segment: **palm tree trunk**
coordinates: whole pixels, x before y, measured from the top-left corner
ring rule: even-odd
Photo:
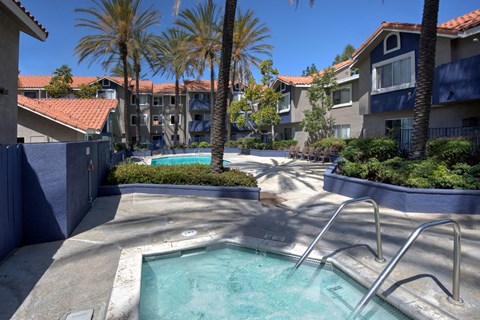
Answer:
[[[234,62],[233,65],[233,70],[231,74],[231,82],[230,86],[231,88],[229,97],[233,100],[235,87],[236,75],[236,62]],[[227,124],[227,141],[230,141],[231,139],[232,127],[230,120],[230,116],[227,111],[227,116],[226,120]],[[231,104],[231,100],[229,98],[228,105],[230,105]]]
[[[212,129],[213,115],[214,109],[215,95],[214,97],[215,91],[214,85],[215,79],[215,75],[213,61],[213,57],[210,57],[210,120],[211,124],[210,131],[210,133]],[[218,86],[217,89],[218,91]]]
[[[136,132],[137,142],[136,140],[137,145],[139,145],[141,141],[140,130],[140,125],[141,121],[140,116],[140,112],[139,93],[139,80],[140,72],[139,68],[135,67],[136,89],[136,115],[137,119],[136,124]]]
[[[215,101],[212,128],[212,150],[211,171],[215,173],[219,173],[223,171],[223,162],[225,138],[225,122],[227,105],[228,89],[228,85],[230,72],[233,41],[233,34],[237,0],[225,0],[225,10],[223,26],[222,42],[221,59],[219,72],[217,93]]]
[[[123,66],[123,74],[124,98],[123,96],[124,102],[123,118],[124,122],[125,140],[127,150],[131,149],[131,141],[129,131],[129,114],[128,110],[129,104],[129,90],[127,60],[128,50],[126,45],[120,46],[121,59]]]
[[[424,9],[422,19],[422,25],[420,37],[418,71],[416,93],[415,97],[414,118],[412,138],[412,147],[410,153],[410,159],[423,159],[425,155],[425,149],[428,138],[429,120],[430,114],[435,61],[437,33],[437,25],[439,6],[439,0],[425,0],[424,5]]]
[[[180,96],[179,91],[179,80],[177,76],[175,79],[175,101],[174,120],[174,137],[173,141],[174,145],[177,145],[178,143],[179,120],[179,100]]]

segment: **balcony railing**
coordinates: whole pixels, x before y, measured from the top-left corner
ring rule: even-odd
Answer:
[[[206,99],[191,99],[189,103],[189,109],[192,111],[209,111],[211,105],[210,100]]]
[[[429,128],[429,139],[434,139],[444,137],[462,137],[467,138],[471,140],[473,144],[475,149],[480,148],[480,127],[451,127],[447,128]],[[401,129],[399,132],[395,133],[395,131],[392,133],[394,138],[399,142],[400,149],[405,150],[409,150],[411,145],[413,129]]]
[[[194,120],[195,121],[189,121],[188,126],[189,133],[190,132],[209,132],[211,127],[211,121],[209,120],[198,121]]]

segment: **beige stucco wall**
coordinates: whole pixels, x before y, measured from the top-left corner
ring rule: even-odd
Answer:
[[[363,126],[363,115],[360,114],[359,101],[359,79],[343,83],[338,87],[342,86],[351,85],[352,91],[352,105],[344,107],[332,108],[329,113],[335,120],[335,125],[350,125],[350,137],[358,137],[361,135]]]
[[[458,60],[474,56],[480,53],[480,38],[479,33],[465,38],[458,39],[452,40],[452,60]],[[478,41],[474,41],[475,38]]]
[[[9,18],[3,11],[0,11],[0,87],[8,91],[8,94],[0,94],[0,144],[15,144],[17,140],[17,98],[18,70],[19,42],[19,29],[16,23]]]
[[[24,138],[24,143],[71,141],[85,141],[85,134],[82,133],[55,122],[44,117],[21,108],[18,108],[18,138]]]

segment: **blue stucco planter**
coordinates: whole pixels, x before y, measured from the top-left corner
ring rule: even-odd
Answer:
[[[196,196],[207,197],[230,198],[259,201],[260,197],[260,188],[246,187],[228,187],[208,186],[186,185],[170,185],[148,184],[127,184],[123,185],[100,186],[98,191],[100,196],[106,196],[119,195],[133,193],[140,193],[166,195],[179,196]]]
[[[175,149],[165,149],[163,150],[163,154],[173,155],[174,154],[193,154],[198,152],[201,153],[211,153],[211,148],[189,148],[181,149],[183,148],[179,148]]]
[[[152,150],[145,150],[141,151],[133,151],[130,153],[130,157],[131,156],[143,157],[152,156]]]
[[[427,189],[419,189],[403,187],[369,181],[335,174],[336,164],[332,164],[324,173],[324,190],[335,193],[354,198],[368,196],[372,197],[379,205],[405,212],[432,213],[476,214],[480,214],[480,191],[474,190]]]
[[[251,155],[263,157],[287,157],[288,153],[288,151],[280,150],[267,150],[249,149],[241,149],[241,154],[247,155]]]

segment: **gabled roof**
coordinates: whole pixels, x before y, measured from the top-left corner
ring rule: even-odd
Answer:
[[[313,76],[294,76],[278,75],[276,81],[275,79],[275,83],[277,80],[287,84],[290,85],[296,86],[309,85],[313,82]],[[327,70],[333,68],[336,72],[346,67],[351,65],[353,62],[353,60],[346,60],[339,63],[321,70],[317,75],[320,76]]]
[[[175,94],[175,83],[164,83],[160,84],[153,84],[153,94],[157,94],[161,93],[168,94]],[[183,94],[185,91],[184,85],[182,84],[181,83],[179,88],[180,90],[180,94]]]
[[[467,30],[480,25],[480,9],[474,11],[448,21],[437,25],[437,35],[441,36],[454,37],[458,36],[459,32]],[[390,22],[382,22],[382,23],[353,54],[352,56],[356,57],[360,55],[364,49],[377,39],[382,32],[402,31],[405,32],[420,33],[421,29],[421,24]]]
[[[12,18],[19,22],[20,25],[23,25],[22,31],[40,40],[45,41],[48,36],[48,32],[45,27],[41,25],[31,13],[17,0],[0,0],[0,10],[5,8],[13,14]]]
[[[186,91],[196,91],[209,92],[210,90],[211,85],[210,80],[184,80],[184,83]],[[214,88],[215,92],[217,90],[217,86],[218,84],[216,80],[214,82]]]
[[[18,107],[34,112],[63,125],[74,128],[84,133],[89,129],[93,129],[97,132],[101,131],[107,119],[109,112],[117,106],[118,102],[116,99],[32,99],[18,94]]]
[[[53,76],[49,75],[45,76],[31,75],[19,75],[19,89],[39,89],[43,88],[50,83]],[[100,76],[102,77],[94,76],[72,76],[73,81],[71,85],[72,88],[78,88],[82,84],[92,84],[101,80],[107,79],[123,87],[123,77]],[[153,85],[152,81],[148,80],[140,80],[139,84],[140,92],[145,93],[151,93],[153,89]],[[131,77],[129,80],[130,89],[135,91],[135,81]]]

